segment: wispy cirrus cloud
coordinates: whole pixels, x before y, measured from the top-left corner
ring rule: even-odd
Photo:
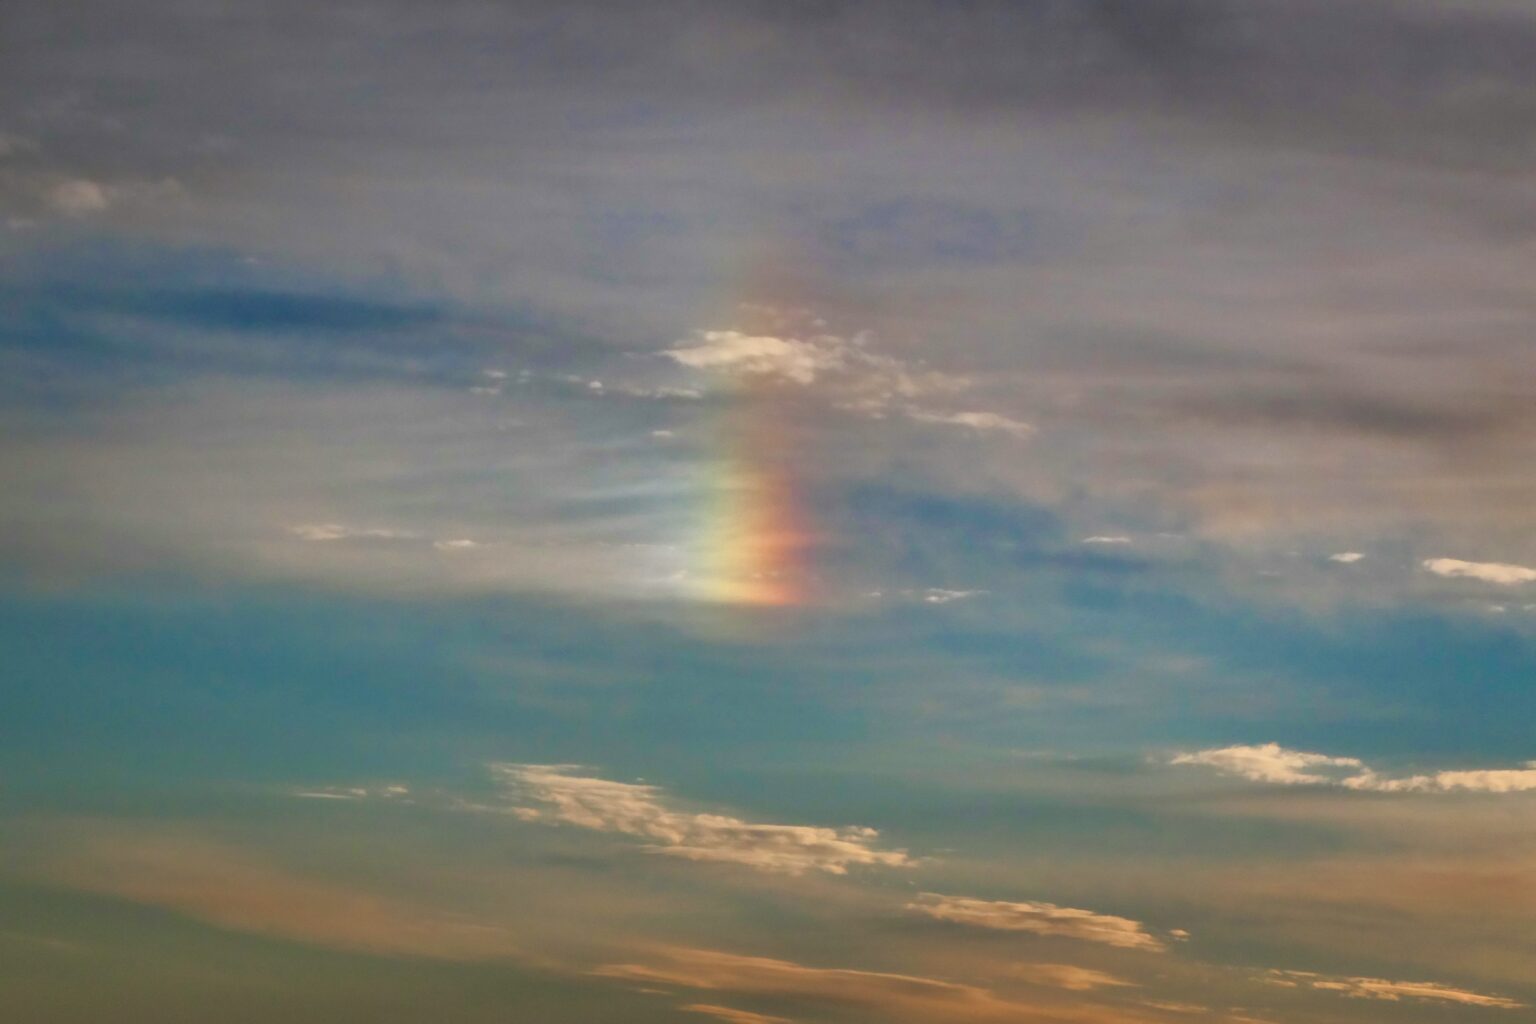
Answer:
[[[730,1024],[794,1024],[789,1018],[758,1013],[715,1004],[693,1003],[678,1007],[681,1011],[707,1015]]]
[[[1271,970],[1262,975],[1263,980],[1274,985],[1331,992],[1354,998],[1397,1002],[1408,1000],[1457,1004],[1467,1006],[1507,1009],[1525,1008],[1528,1004],[1510,998],[1471,991],[1433,982],[1415,981],[1395,981],[1377,978],[1333,976],[1301,971]]]
[[[1167,951],[1167,944],[1147,930],[1142,923],[1131,919],[1043,902],[1020,902],[994,901],[924,892],[918,899],[906,905],[908,910],[941,920],[993,930],[1026,932],[1038,935],[1069,938],[1126,948],[1157,952]]]
[[[852,866],[909,867],[914,861],[902,850],[878,849],[879,831],[866,827],[829,828],[820,826],[756,823],[725,815],[684,811],[671,808],[659,787],[604,779],[580,773],[577,767],[556,765],[496,764],[491,768],[518,797],[532,802],[512,809],[524,821],[572,825],[596,831],[620,833],[650,840],[647,851],[697,861],[733,863],[764,871],[797,874],[815,871],[844,875]]]
[[[350,540],[415,540],[421,537],[419,533],[395,528],[375,527],[361,527],[338,523],[317,523],[315,524],[302,524],[291,527],[289,532],[299,539],[314,542],[328,542]]]
[[[606,964],[592,972],[599,977],[657,985],[665,985],[855,1008],[880,1014],[882,1020],[940,1021],[1077,1022],[1138,1022],[1147,1018],[1120,1010],[1108,1011],[1095,1007],[1039,1007],[1005,998],[976,985],[911,974],[809,966],[787,960],[747,956],[706,949],[668,947],[650,951],[643,962]]]
[[[1448,793],[1452,792],[1511,793],[1536,790],[1536,761],[1528,761],[1520,768],[1444,770],[1432,773],[1401,776],[1383,776],[1359,759],[1292,750],[1272,742],[1259,745],[1238,745],[1177,754],[1170,758],[1170,764],[1212,767],[1224,774],[1270,784],[1339,787],[1353,790],[1389,793]]]
[[[1135,983],[1103,971],[1067,964],[1040,963],[1022,965],[1014,969],[1013,975],[1032,984],[1061,988],[1072,991],[1089,991],[1100,988],[1137,987]]]
[[[979,433],[994,432],[1009,435],[1018,439],[1026,439],[1034,435],[1036,428],[1031,424],[993,412],[980,411],[943,412],[908,406],[904,413],[916,422],[968,428]]]
[[[78,829],[64,833],[68,846],[52,852],[38,872],[51,882],[166,909],[220,928],[363,953],[463,961],[525,960],[527,955],[519,939],[496,921],[476,919],[335,881],[293,872],[252,852],[226,843],[192,836],[117,830],[90,831]]]

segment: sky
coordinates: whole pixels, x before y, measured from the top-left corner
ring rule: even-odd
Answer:
[[[1536,151],[1536,8],[1523,0],[656,0],[650,3],[358,0],[8,0],[0,9],[0,989],[7,1019],[63,1024],[521,1022],[544,1024],[1513,1024],[1536,1015]]]

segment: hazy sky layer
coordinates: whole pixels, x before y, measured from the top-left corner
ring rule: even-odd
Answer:
[[[1526,1020],[1536,1004],[1536,292],[1536,10],[1518,0],[479,3],[9,0],[0,13],[0,988],[26,1021],[426,1021],[656,1024],[1323,1024]]]

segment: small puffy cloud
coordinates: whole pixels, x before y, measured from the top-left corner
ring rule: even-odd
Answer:
[[[1335,781],[1337,775],[1328,773],[1323,769],[1342,768],[1358,771],[1364,767],[1360,759],[1290,750],[1272,742],[1260,745],[1241,745],[1177,754],[1170,762],[1177,765],[1201,765],[1215,768],[1223,773],[1261,782],[1289,785],[1326,784]]]
[[[980,432],[993,432],[1006,434],[1019,439],[1030,438],[1035,432],[1035,428],[1030,424],[995,413],[984,411],[972,411],[945,413],[908,406],[905,412],[908,418],[918,422],[961,427]]]
[[[517,795],[534,803],[512,808],[513,813],[525,821],[569,824],[597,831],[621,833],[652,840],[646,851],[693,860],[733,863],[765,871],[800,875],[811,870],[844,875],[851,866],[905,867],[913,863],[904,851],[877,849],[878,831],[864,827],[832,828],[803,825],[760,824],[725,815],[679,811],[667,805],[660,790],[654,786],[613,781],[580,774],[573,766],[498,764],[491,768]]]
[[[111,204],[108,188],[87,179],[71,179],[54,185],[48,192],[46,198],[50,206],[59,212],[71,216],[82,216],[104,210]]]
[[[1357,758],[1332,756],[1286,749],[1275,743],[1250,746],[1242,745],[1176,754],[1170,764],[1208,766],[1226,774],[1268,784],[1330,786],[1370,792],[1429,793],[1473,792],[1495,794],[1536,790],[1536,761],[1527,762],[1520,768],[1506,769],[1447,770],[1434,773],[1395,777],[1381,775]]]
[[[1472,579],[1506,586],[1536,581],[1536,568],[1507,563],[1487,562],[1473,562],[1450,558],[1434,558],[1424,560],[1421,564],[1426,571],[1443,577]]]
[[[915,901],[907,905],[907,909],[941,920],[994,930],[1027,932],[1039,935],[1071,938],[1125,948],[1162,952],[1166,950],[1165,944],[1146,930],[1142,923],[1126,918],[1042,902],[1018,902],[996,901],[924,893]]]
[[[717,371],[780,376],[800,384],[811,384],[821,373],[846,366],[848,344],[844,339],[829,335],[818,335],[806,339],[747,334],[736,330],[705,330],[696,333],[691,343],[682,347],[665,350],[662,354],[689,368]]]
[[[1329,561],[1344,564],[1353,564],[1362,560],[1366,556],[1360,552],[1348,551],[1333,554],[1329,556]]]
[[[1431,982],[1394,981],[1365,977],[1335,977],[1308,972],[1273,970],[1263,976],[1269,983],[1286,987],[1335,992],[1348,997],[1389,1001],[1413,1000],[1505,1009],[1524,1008],[1527,1004],[1508,998],[1480,993]]]
[[[987,593],[981,590],[957,590],[938,588],[930,588],[923,591],[923,602],[933,604],[945,604]]]
[[[794,1024],[789,1018],[767,1015],[714,1004],[694,1003],[678,1007],[682,1011],[707,1015],[730,1024]]]
[[[750,334],[735,330],[695,330],[689,341],[659,353],[682,366],[733,377],[754,376],[773,378],[805,387],[815,385],[844,410],[878,418],[894,412],[918,419],[981,430],[1028,431],[1028,425],[986,412],[937,413],[903,404],[926,395],[955,393],[967,389],[969,380],[923,368],[872,350],[869,334],[861,333],[848,337],[816,331],[793,334]]]
[[[1012,972],[1015,976],[1030,983],[1076,991],[1086,991],[1109,987],[1137,987],[1134,983],[1102,971],[1066,964],[1054,964],[1043,963],[1021,965]]]

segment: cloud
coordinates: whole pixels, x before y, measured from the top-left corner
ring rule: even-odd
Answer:
[[[908,418],[919,422],[964,427],[979,432],[998,432],[1007,434],[1019,439],[1030,438],[1035,432],[1035,428],[1030,424],[992,412],[976,411],[945,413],[908,406],[905,411]]]
[[[411,790],[407,786],[400,784],[387,784],[379,786],[329,786],[293,791],[292,796],[308,799],[359,800],[380,798],[384,799],[401,800],[411,796]]]
[[[1095,535],[1087,537],[1082,540],[1082,544],[1124,545],[1132,543],[1131,538],[1123,535]]]
[[[289,532],[302,540],[314,542],[326,542],[348,540],[412,540],[419,539],[420,535],[414,532],[390,528],[371,528],[357,527],[336,523],[322,523],[318,524],[304,524],[290,527]]]
[[[867,331],[844,337],[819,330],[781,334],[754,334],[733,330],[696,330],[687,344],[665,350],[660,354],[686,367],[734,377],[751,376],[771,378],[803,387],[814,386],[840,409],[875,418],[898,414],[919,422],[965,427],[977,431],[1000,431],[1022,437],[1034,432],[1028,424],[988,411],[940,412],[905,403],[925,395],[950,394],[966,390],[972,384],[967,378],[935,371],[876,351]],[[680,395],[684,389],[667,389]]]
[[[822,373],[847,366],[850,346],[843,338],[830,335],[818,335],[806,339],[747,334],[734,330],[705,330],[696,332],[693,342],[687,346],[665,350],[662,354],[686,367],[716,371],[779,376],[800,384],[811,384]]]
[[[86,179],[72,179],[53,186],[47,193],[47,202],[55,210],[69,216],[82,216],[106,210],[110,204],[110,192],[106,187]]]
[[[1350,551],[1336,553],[1329,556],[1329,561],[1344,564],[1353,564],[1365,558],[1364,553]]]
[[[1006,1021],[1010,1022],[1061,1021],[1137,1021],[1143,1019],[1121,1013],[1103,1014],[1091,1008],[1039,1008],[1001,998],[982,987],[909,974],[811,967],[785,960],[744,956],[704,949],[670,947],[654,950],[647,963],[619,963],[602,966],[592,973],[600,977],[653,984],[673,985],[708,991],[727,991],[753,996],[825,1003],[831,1006],[861,1008],[890,1019],[925,1021]]]
[[[1086,991],[1108,987],[1137,987],[1134,983],[1105,972],[1073,965],[1041,963],[1020,965],[1012,973],[1017,977],[1033,984],[1055,987],[1075,991]]]
[[[986,591],[978,590],[957,590],[938,588],[930,588],[923,591],[923,599],[925,603],[938,604],[945,604],[986,593]]]
[[[337,523],[300,524],[289,528],[289,532],[303,541],[322,543],[344,541],[407,541],[429,543],[433,549],[440,551],[466,551],[480,546],[479,542],[469,538],[455,537],[432,539],[418,532],[394,528],[358,527]]]
[[[729,1024],[794,1024],[789,1018],[767,1015],[714,1004],[694,1003],[678,1007],[682,1011],[702,1014],[712,1016]]]
[[[1359,759],[1288,750],[1274,743],[1251,746],[1237,745],[1230,747],[1178,754],[1171,759],[1171,764],[1212,766],[1225,774],[1235,775],[1255,781],[1284,785],[1323,784],[1335,781],[1334,776],[1318,771],[1325,768],[1343,768],[1358,772],[1363,766]]]
[[[1449,770],[1427,775],[1418,775],[1395,778],[1383,778],[1369,771],[1360,776],[1343,780],[1341,784],[1349,788],[1382,792],[1408,792],[1443,793],[1456,791],[1490,793],[1510,793],[1536,790],[1536,761],[1530,761],[1521,769]]]
[[[1262,976],[1268,983],[1283,986],[1334,992],[1353,998],[1393,1001],[1412,1000],[1451,1003],[1472,1006],[1507,1009],[1524,1008],[1527,1004],[1508,998],[1480,993],[1431,982],[1406,982],[1364,977],[1336,977],[1301,971],[1272,970]]]
[[[32,152],[38,148],[36,143],[31,139],[0,131],[0,158],[8,157],[23,153]]]
[[[333,882],[296,874],[228,845],[206,839],[116,831],[105,835],[73,835],[68,847],[53,854],[41,870],[52,880],[80,889],[107,894],[141,904],[162,907],[221,928],[361,952],[472,961],[522,958],[523,951],[504,928]]]
[[[693,860],[741,864],[759,870],[799,875],[811,870],[843,875],[854,866],[907,867],[913,863],[904,851],[876,849],[879,833],[873,828],[853,827],[838,829],[817,826],[762,824],[722,815],[679,811],[666,806],[658,786],[617,782],[580,774],[573,766],[497,764],[490,767],[517,795],[543,806],[516,806],[512,812],[525,821],[569,824],[597,831],[621,833],[652,840],[646,851]]]
[[[1506,563],[1486,562],[1472,562],[1449,558],[1434,558],[1424,560],[1421,564],[1425,570],[1440,576],[1454,578],[1468,578],[1501,585],[1512,585],[1536,581],[1536,568]]]
[[[917,901],[907,904],[907,909],[946,921],[994,930],[1027,932],[1039,935],[1071,938],[1125,948],[1162,952],[1166,950],[1166,944],[1145,930],[1145,925],[1131,919],[1042,902],[1005,902],[923,893]]]
[[[1340,757],[1290,750],[1272,743],[1249,746],[1240,745],[1178,754],[1170,759],[1171,764],[1212,767],[1225,774],[1265,783],[1289,785],[1335,786],[1359,791],[1437,793],[1461,792],[1508,793],[1536,790],[1536,760],[1516,769],[1447,770],[1434,773],[1397,777],[1383,776],[1356,758]]]

